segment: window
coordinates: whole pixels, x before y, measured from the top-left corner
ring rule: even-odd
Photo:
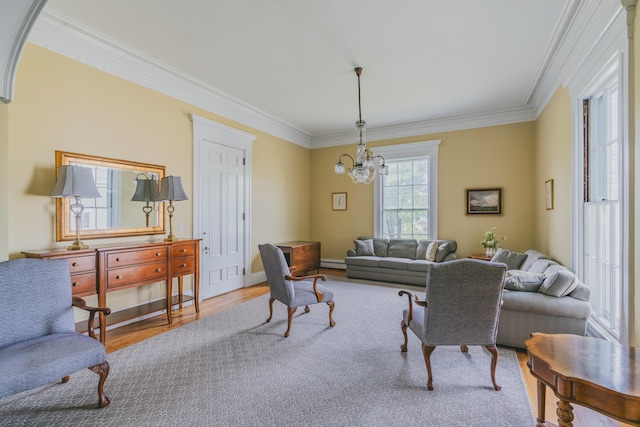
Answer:
[[[619,70],[617,64],[607,71],[597,86],[583,103],[583,136],[582,141],[583,175],[582,190],[583,202],[581,208],[583,239],[580,251],[581,278],[591,288],[592,317],[593,326],[609,337],[621,341],[623,276],[622,271],[623,226],[622,159],[623,146],[620,115],[621,103],[619,84]]]
[[[392,239],[404,238],[425,239],[437,239],[437,165],[439,140],[434,141],[378,147],[373,150],[376,155],[382,155],[389,170],[388,176],[382,176],[375,182],[374,213],[375,236]]]

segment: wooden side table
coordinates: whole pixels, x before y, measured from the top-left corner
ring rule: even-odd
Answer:
[[[306,275],[309,270],[317,270],[319,274],[321,246],[320,242],[306,241],[292,241],[277,244],[276,246],[282,250],[287,261],[288,266],[294,266],[297,268],[291,273],[295,276],[299,276]]]
[[[545,421],[545,409],[546,387],[550,388],[558,398],[556,413],[560,427],[571,427],[574,417],[571,402],[587,407],[617,420],[634,425],[640,425],[640,349],[626,346],[601,339],[568,334],[549,334],[536,333],[524,343],[530,357],[527,364],[531,373],[537,380],[538,415],[536,421],[538,427],[543,427],[552,425]]]
[[[486,254],[470,254],[466,256],[468,257],[467,258],[482,260],[487,261],[489,261],[493,258],[489,256],[486,256]]]

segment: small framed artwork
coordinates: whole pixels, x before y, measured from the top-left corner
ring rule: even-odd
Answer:
[[[332,193],[332,209],[338,211],[343,210],[347,210],[347,193],[345,192],[342,192],[338,193]]]
[[[548,179],[550,180],[545,181],[545,196],[546,210],[550,210],[554,209],[554,183],[553,179]]]
[[[503,203],[502,188],[488,188],[486,189],[466,189],[466,215],[484,214],[503,215]]]

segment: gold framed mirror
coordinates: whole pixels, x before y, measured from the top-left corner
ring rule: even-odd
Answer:
[[[93,199],[82,199],[84,209],[82,213],[81,238],[86,239],[165,234],[164,202],[152,202],[148,225],[143,203],[131,200],[136,190],[136,180],[154,178],[158,183],[165,175],[165,166],[60,151],[56,151],[56,178],[62,165],[80,165],[92,169],[96,186],[102,197]],[[76,239],[75,218],[70,210],[71,198],[56,198],[56,241],[70,241]]]

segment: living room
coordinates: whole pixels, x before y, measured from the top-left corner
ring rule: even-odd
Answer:
[[[265,280],[257,247],[258,243],[298,240],[321,241],[323,264],[339,265],[356,237],[374,234],[374,187],[353,184],[347,177],[333,174],[333,166],[341,154],[354,152],[355,143],[309,148],[259,128],[229,118],[208,109],[117,76],[118,70],[111,73],[91,66],[33,42],[27,42],[16,69],[14,96],[10,103],[0,105],[0,160],[4,183],[0,188],[0,259],[20,258],[22,251],[63,246],[64,242],[55,242],[55,202],[48,196],[55,181],[55,150],[60,150],[162,165],[166,165],[168,174],[182,176],[185,192],[194,199],[192,114],[256,136],[251,153],[248,267],[244,279],[246,287]],[[577,71],[564,69],[551,79],[556,84],[540,96],[546,100],[535,119],[488,125],[443,127],[415,135],[370,140],[367,145],[375,152],[376,147],[439,140],[438,175],[438,238],[457,240],[459,258],[482,251],[480,240],[485,231],[495,226],[500,234],[508,237],[505,246],[520,253],[532,247],[546,253],[568,267],[574,266],[573,165],[575,97],[564,83]],[[627,246],[628,318],[623,342],[632,346],[640,344],[640,331],[636,326],[635,314],[640,298],[634,290],[636,274],[633,254],[640,253],[640,240],[631,232]],[[501,187],[504,195],[503,216],[465,216],[465,189]],[[109,301],[114,311],[160,297],[165,289],[159,285],[146,290],[124,290]],[[177,203],[173,220],[179,238],[195,237],[193,202]],[[334,211],[330,202],[333,192],[347,193],[347,211]],[[551,178],[554,183],[554,209],[546,210],[544,182]],[[634,157],[629,160],[629,194],[633,196],[637,174]],[[633,230],[637,214],[632,196],[628,205],[628,230]],[[629,154],[636,156],[634,123],[629,123]],[[565,59],[578,67],[584,58],[570,54]],[[635,111],[636,93],[629,91],[629,112]],[[631,87],[637,92],[637,70],[630,77]],[[347,69],[346,83],[355,85],[351,69]],[[108,243],[110,239],[90,241],[90,245]],[[367,91],[365,63],[362,89]],[[350,123],[355,118],[355,112],[344,120]],[[616,18],[625,13],[614,8]]]

